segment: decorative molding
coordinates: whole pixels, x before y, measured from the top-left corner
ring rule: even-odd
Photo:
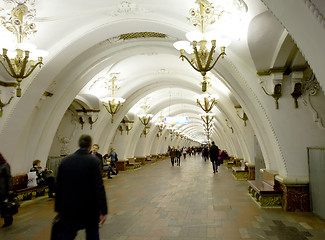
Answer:
[[[60,154],[64,156],[70,154],[70,152],[68,148],[68,145],[71,141],[75,135],[76,134],[77,126],[78,119],[77,118],[72,110],[68,109],[68,111],[64,114],[67,114],[69,110],[70,111],[71,117],[71,122],[74,126],[73,132],[72,132],[70,137],[63,136],[60,132],[59,127],[57,130],[56,134],[58,139],[61,144]]]
[[[277,136],[275,132],[275,130],[269,117],[265,108],[255,93],[241,73],[239,71],[232,61],[231,62],[228,58],[224,58],[224,61],[221,62],[221,66],[227,63],[233,71],[229,70],[229,71],[234,74],[235,78],[240,82],[244,84],[245,88],[251,93],[246,96],[252,96],[254,99],[254,101],[258,106],[261,110],[261,112],[264,116],[275,140],[275,145],[276,145],[279,152],[280,157],[283,164],[284,172],[287,173],[288,171],[287,165],[284,159],[284,157],[281,145]],[[246,109],[250,109],[248,106],[241,106]],[[243,101],[242,105],[244,104],[245,105],[245,101]],[[264,160],[270,160],[265,158],[264,158]]]
[[[319,115],[319,114],[315,108],[312,104],[310,100],[310,97],[313,96],[317,95],[317,94],[321,88],[319,83],[316,78],[314,74],[312,74],[309,79],[307,79],[304,85],[303,90],[303,103],[309,108],[311,112],[313,117],[313,121],[317,124],[320,129],[325,130],[325,126],[324,125],[323,120]]]
[[[324,17],[320,11],[312,1],[313,0],[304,0],[304,1],[306,5],[316,18],[321,25],[325,28],[325,19]]]

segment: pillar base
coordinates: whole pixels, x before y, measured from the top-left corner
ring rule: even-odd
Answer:
[[[281,176],[276,176],[277,181],[280,183],[280,188],[282,189],[283,193],[282,205],[284,210],[286,211],[293,212],[311,212],[310,201],[309,182],[304,179],[297,179],[295,184],[291,182],[293,181],[289,181],[285,179],[281,178]]]

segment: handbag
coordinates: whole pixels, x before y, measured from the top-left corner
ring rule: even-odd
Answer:
[[[61,238],[61,217],[58,213],[53,219],[52,221],[51,236],[51,240],[60,240]]]
[[[14,215],[18,213],[18,209],[20,206],[19,201],[16,195],[17,194],[10,194],[8,198],[4,200],[3,205],[3,212],[7,215]]]

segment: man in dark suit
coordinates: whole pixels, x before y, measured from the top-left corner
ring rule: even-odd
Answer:
[[[107,203],[105,190],[103,184],[100,163],[99,159],[89,153],[93,139],[88,135],[82,135],[79,140],[79,147],[81,148],[74,153],[62,159],[61,163],[58,169],[56,194],[55,199],[55,210],[61,217],[61,223],[62,239],[69,240],[75,238],[78,230],[82,229],[86,229],[86,236],[87,240],[99,240],[99,224],[103,224],[107,217]]]
[[[90,153],[95,156],[100,160],[102,171],[103,169],[103,159],[102,155],[98,152],[99,148],[99,145],[97,144],[93,144],[93,146]]]
[[[209,152],[211,163],[212,161],[213,171],[214,173],[218,172],[218,168],[219,164],[218,160],[219,154],[219,150],[218,146],[216,146],[214,141],[212,141],[212,146],[210,148]]]

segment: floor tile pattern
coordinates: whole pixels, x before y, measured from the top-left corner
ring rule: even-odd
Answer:
[[[107,220],[100,228],[101,240],[240,240],[262,240],[266,239],[275,240],[320,240],[325,239],[325,221],[319,218],[312,213],[297,213],[285,212],[280,209],[261,209],[252,199],[248,193],[246,181],[236,181],[232,175],[231,171],[224,166],[220,166],[218,174],[213,174],[211,162],[204,162],[198,154],[181,161],[181,166],[172,166],[168,159],[144,166],[139,169],[122,172],[111,179],[104,179],[109,205],[110,214]],[[51,220],[55,215],[53,210],[54,200],[43,197],[30,201],[25,201],[22,205],[14,219],[14,223],[10,228],[0,229],[0,240],[45,240],[49,239],[51,224]],[[77,237],[78,240],[84,240],[84,232],[80,231]]]

